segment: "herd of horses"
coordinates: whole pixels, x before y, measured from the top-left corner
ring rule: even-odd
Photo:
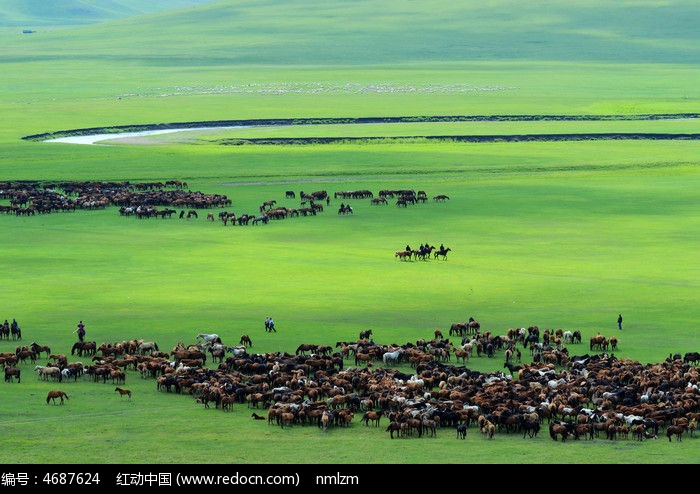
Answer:
[[[165,206],[179,208],[206,209],[231,205],[232,201],[227,196],[219,194],[207,194],[197,191],[190,191],[187,183],[177,180],[169,180],[164,182],[146,182],[142,183],[97,181],[44,182],[40,181],[18,181],[0,182],[0,199],[9,199],[10,206],[0,206],[0,212],[22,216],[30,216],[48,214],[54,212],[70,212],[78,210],[88,210],[103,209],[110,206],[115,206],[126,209],[120,210],[122,215],[135,214],[138,207],[141,217],[150,217],[156,206]],[[165,215],[171,216],[173,212]]]
[[[149,182],[143,183],[95,181],[47,182],[33,181],[11,182],[0,182],[0,199],[9,199],[10,206],[0,206],[0,212],[17,215],[31,216],[59,211],[91,210],[117,206],[120,216],[133,216],[139,219],[158,218],[165,219],[177,216],[181,219],[198,218],[197,209],[223,208],[232,204],[232,200],[225,195],[204,193],[190,190],[186,182],[169,180],[164,182]],[[249,225],[266,224],[271,220],[297,216],[314,216],[323,210],[322,201],[330,206],[330,196],[325,189],[307,193],[302,190],[299,194],[301,207],[276,206],[277,200],[266,200],[261,203],[258,214],[243,213],[238,215],[228,211],[217,214],[224,225]],[[389,198],[396,198],[396,205],[405,206],[428,201],[426,191],[409,189],[381,189],[376,197],[370,190],[342,191],[335,192],[334,198],[370,199],[372,205],[387,204]],[[338,209],[339,216],[355,213],[351,206],[343,204]],[[435,202],[444,201],[448,196],[441,194],[433,197]],[[298,197],[294,191],[286,191],[285,195],[287,199]],[[215,213],[207,213],[207,220],[216,221]]]
[[[357,417],[363,426],[379,428],[383,420],[388,438],[434,437],[447,429],[463,440],[472,429],[486,440],[495,440],[499,434],[522,434],[523,438],[536,438],[541,430],[547,430],[552,440],[592,440],[602,436],[611,441],[632,438],[640,441],[657,438],[663,432],[671,442],[694,434],[700,414],[700,354],[693,352],[673,355],[659,364],[643,364],[610,355],[599,334],[592,336],[588,354],[574,355],[571,351],[582,344],[581,332],[558,329],[512,328],[500,335],[484,329],[472,316],[468,321],[452,323],[446,338],[438,328],[431,339],[388,345],[376,343],[373,329],[362,329],[356,341],[338,341],[335,345],[300,344],[295,352],[250,353],[252,342],[247,334],[242,334],[237,346],[225,346],[217,333],[198,333],[190,346],[180,342],[168,352],[161,351],[156,343],[136,339],[99,345],[94,353],[82,353],[91,363],[69,362],[67,356],[37,343],[1,354],[6,383],[20,382],[21,353],[30,352],[38,380],[67,383],[86,377],[105,383],[111,381],[120,397],[132,397],[131,391],[123,386],[129,370],[155,382],[157,392],[188,394],[197,404],[231,413],[237,403],[253,410],[252,419],[285,428],[311,424],[326,432],[332,427],[349,428]],[[494,358],[502,354],[506,370],[483,373],[470,370],[466,365],[472,357]],[[62,404],[70,397],[62,390],[50,390],[45,403]],[[79,353],[88,342],[73,348]],[[45,356],[47,365],[36,363]],[[208,359],[216,365],[207,368]]]
[[[397,251],[395,252],[394,257],[400,260],[406,261],[417,260],[423,260],[436,259],[440,258],[446,260],[448,252],[450,252],[451,248],[442,246],[439,248],[426,244],[420,246],[419,249],[408,249]]]

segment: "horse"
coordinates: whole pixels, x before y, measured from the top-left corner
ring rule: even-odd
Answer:
[[[60,400],[60,404],[63,405],[64,403],[64,398],[69,401],[69,397],[64,391],[58,390],[52,390],[48,392],[46,399],[46,404],[48,405],[50,401],[53,401],[54,405],[56,404],[56,399],[59,398]]]
[[[13,378],[13,377],[17,377],[17,382],[21,384],[21,372],[19,368],[14,367],[6,365],[4,368],[5,378],[5,382],[12,382]]]
[[[24,362],[28,359],[32,362],[36,362],[37,358],[37,357],[36,353],[30,350],[20,350],[20,351],[16,353],[16,355],[19,361]]]
[[[411,260],[412,256],[412,252],[410,251],[398,251],[393,255],[400,260],[404,260],[406,261]]]
[[[326,431],[331,421],[331,416],[327,410],[324,410],[321,417],[320,424],[323,430]]]
[[[672,440],[672,436],[676,435],[676,440],[680,442],[682,440],[682,436],[685,431],[685,427],[673,425],[669,425],[667,429],[666,434],[670,443]]]
[[[338,214],[353,214],[353,210],[351,206],[349,205],[342,205],[338,210]]]
[[[295,352],[295,355],[305,355],[306,352],[312,351],[316,349],[316,345],[314,344],[300,344],[297,348]]]
[[[115,387],[115,392],[119,392],[120,396],[120,397],[126,395],[127,395],[130,400],[132,398],[132,394],[131,390],[119,387]]]
[[[51,350],[49,346],[44,346],[40,345],[35,342],[31,342],[33,343],[30,346],[30,350],[32,350],[39,357],[40,357],[42,353],[46,353],[47,357],[51,354]]]
[[[141,355],[146,355],[146,353],[153,353],[153,351],[159,351],[158,345],[154,342],[150,341],[152,342],[145,342],[141,343],[138,347],[138,351],[139,351]]]
[[[368,339],[372,336],[372,330],[370,329],[366,330],[364,330],[360,331],[359,335],[359,339],[363,340]]]
[[[511,374],[511,375],[516,376],[520,373],[518,372],[523,369],[523,367],[519,365],[512,364],[509,362],[504,363],[504,368],[508,368]]]
[[[562,440],[564,443],[569,435],[569,427],[560,423],[552,423],[549,425],[549,429],[550,437],[555,441],[557,441],[557,436],[561,434]]]
[[[450,248],[447,248],[443,249],[439,249],[434,252],[434,259],[436,259],[441,256],[443,260],[446,260],[447,254],[452,249]]]
[[[201,333],[196,336],[196,340],[200,340],[199,339],[203,340],[203,342],[208,343],[222,343],[222,342],[218,334],[211,334]]]
[[[246,354],[246,347],[244,346],[232,346],[234,347],[230,347],[226,350],[233,354],[233,356],[241,356]]]
[[[88,356],[95,355],[97,348],[95,340],[90,342],[76,342],[73,346],[71,350],[71,354],[72,356],[76,350],[80,357],[84,354]]]
[[[272,209],[272,207],[276,204],[276,200],[267,200],[269,201],[264,201],[261,205],[259,209],[261,213],[267,209]]]
[[[37,365],[34,370],[38,372],[38,377],[41,379],[46,380],[50,377],[57,378],[59,382],[62,381],[62,376],[61,371],[59,367],[50,367]]]
[[[366,426],[370,426],[369,425],[370,420],[377,428],[379,426],[380,420],[383,414],[383,411],[367,411],[363,416],[361,421],[364,422]]]
[[[251,415],[251,417],[255,420],[266,420],[264,416],[260,416],[254,412]]]
[[[12,325],[11,329],[12,339],[15,340],[22,340],[21,329],[21,328]]]
[[[390,437],[392,440],[394,436],[394,432],[396,432],[397,438],[400,437],[401,428],[401,424],[399,422],[395,421],[391,421],[388,426],[386,430],[386,432],[390,432]]]
[[[466,424],[458,424],[456,427],[457,434],[457,438],[462,440],[466,439],[467,433],[467,428]]]
[[[244,346],[245,347],[251,347],[253,346],[252,342],[250,338],[247,334],[243,334],[240,339],[240,340],[239,344]]]
[[[385,352],[382,357],[384,365],[394,364],[398,363],[399,359],[404,352],[404,348],[400,348],[392,352]]]

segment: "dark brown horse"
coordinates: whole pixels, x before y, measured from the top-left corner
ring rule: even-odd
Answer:
[[[30,346],[30,350],[32,350],[39,357],[40,357],[42,353],[46,353],[47,357],[51,354],[51,350],[49,346],[41,345],[35,342],[34,341]]]
[[[131,390],[123,388],[117,387],[115,388],[115,392],[119,392],[120,396],[120,397],[126,395],[131,399],[132,395],[132,394]]]
[[[452,248],[444,248],[446,249],[442,249],[436,250],[433,255],[436,260],[438,257],[442,257],[443,260],[446,260],[447,253],[452,250],[450,249]]]
[[[12,382],[13,378],[13,377],[17,377],[17,382],[20,383],[21,381],[21,372],[19,368],[14,367],[6,365],[4,368],[5,378],[5,382]]]
[[[243,334],[240,339],[240,340],[239,344],[244,346],[247,347],[251,347],[253,346],[252,342],[250,338],[247,334]]]
[[[58,390],[52,390],[48,392],[46,399],[46,404],[49,404],[50,401],[53,401],[54,405],[56,404],[56,399],[60,399],[60,403],[62,406],[64,402],[64,398],[68,401],[69,397],[64,391]]]

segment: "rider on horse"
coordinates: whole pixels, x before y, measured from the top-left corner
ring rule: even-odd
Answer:
[[[77,332],[80,343],[84,341],[84,337],[86,333],[85,330],[85,326],[81,319],[78,324],[75,332]]]

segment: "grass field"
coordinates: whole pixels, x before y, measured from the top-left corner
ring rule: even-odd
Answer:
[[[0,319],[19,320],[27,343],[36,341],[59,353],[69,353],[78,319],[87,322],[88,339],[99,342],[143,338],[169,349],[179,341],[193,343],[197,332],[218,332],[229,345],[250,333],[256,352],[293,351],[301,343],[335,344],[371,327],[380,343],[411,343],[474,315],[485,328],[502,334],[513,326],[578,329],[584,334],[583,354],[588,335],[615,333],[618,312],[625,318],[618,357],[658,363],[674,352],[698,351],[700,219],[699,141],[610,141],[513,143],[396,142],[289,146],[221,146],[218,140],[229,137],[644,132],[697,133],[699,121],[523,122],[284,127],[152,139],[156,145],[88,146],[21,141],[22,136],[77,128],[229,119],[441,115],[623,115],[700,112],[696,9],[694,2],[647,3],[633,10],[630,2],[555,2],[549,11],[505,0],[487,10],[469,2],[445,2],[436,7],[394,2],[379,15],[379,2],[330,2],[327,10],[309,14],[307,2],[247,2],[231,0],[77,27],[55,26],[29,34],[3,27],[0,90],[0,180],[186,180],[192,190],[228,195],[236,212],[255,212],[264,199],[295,207],[284,191],[414,188],[451,199],[403,208],[353,200],[354,215],[336,215],[338,200],[316,217],[292,218],[258,227],[226,227],[203,220],[141,220],[120,217],[115,208],[31,217],[0,216],[0,268],[7,276],[0,289]],[[55,450],[69,448],[85,463],[699,463],[698,440],[553,442],[545,433],[532,440],[502,433],[485,442],[474,429],[465,441],[455,441],[452,431],[440,431],[437,438],[390,440],[383,427],[373,430],[359,423],[324,434],[312,427],[281,428],[254,421],[244,404],[228,414],[195,404],[191,397],[158,392],[154,383],[130,372],[126,383],[135,398],[120,398],[111,385],[83,381],[60,384],[72,398],[63,406],[46,406],[44,393],[56,384],[39,382],[25,363],[22,384],[0,384],[0,420],[13,448],[0,452],[2,463],[71,463],[77,458],[56,456]],[[452,247],[447,261],[399,262],[394,251],[425,242]],[[473,358],[468,367],[485,372],[503,369],[499,359]],[[279,333],[267,335],[262,328],[265,315],[274,316]],[[16,342],[0,341],[0,351],[14,350]],[[636,22],[614,20],[628,12]]]

